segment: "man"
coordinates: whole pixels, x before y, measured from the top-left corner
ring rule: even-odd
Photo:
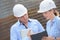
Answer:
[[[13,8],[13,12],[15,17],[16,17],[18,21],[13,25],[12,26],[10,30],[10,40],[31,40],[31,39],[30,35],[35,34],[41,32],[45,31],[44,30],[44,29],[40,23],[35,19],[29,19],[28,16],[28,12],[26,7],[23,6],[25,5],[20,4],[16,4]]]

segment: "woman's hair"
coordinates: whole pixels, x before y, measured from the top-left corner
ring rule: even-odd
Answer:
[[[59,12],[55,9],[54,10],[54,14],[55,16],[59,16]]]

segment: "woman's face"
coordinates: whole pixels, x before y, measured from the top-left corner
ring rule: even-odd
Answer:
[[[23,16],[18,18],[20,22],[21,21],[23,23],[27,23],[28,21],[28,14],[27,14],[23,15]]]
[[[53,14],[53,10],[49,10],[49,11],[43,13],[43,15],[47,20],[52,18]]]

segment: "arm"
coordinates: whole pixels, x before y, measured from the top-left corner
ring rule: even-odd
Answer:
[[[37,24],[39,31],[40,32],[46,31],[45,30],[39,21],[37,21]]]
[[[14,28],[11,28],[10,31],[10,40],[17,40],[17,36],[16,32]]]

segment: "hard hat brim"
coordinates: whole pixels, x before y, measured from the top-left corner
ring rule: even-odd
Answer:
[[[37,13],[44,13],[41,11],[37,11]]]
[[[16,17],[21,17],[25,15],[26,14],[28,13],[26,12],[23,13],[25,14],[17,15],[13,15]]]
[[[37,13],[43,13],[47,11],[42,11],[38,10]]]
[[[37,11],[37,13],[43,13],[55,8],[55,9],[58,7],[54,7],[54,8],[51,8],[47,10],[42,11],[40,10]]]

